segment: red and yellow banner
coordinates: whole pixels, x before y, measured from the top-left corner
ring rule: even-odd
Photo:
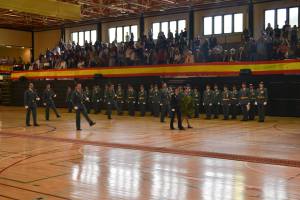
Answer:
[[[250,62],[219,63],[204,63],[177,65],[132,66],[130,67],[103,67],[95,68],[75,69],[51,70],[22,71],[18,71],[11,74],[11,78],[15,81],[21,77],[26,77],[27,79],[62,78],[93,78],[97,73],[105,77],[125,77],[148,76],[222,76],[238,76],[241,69],[250,69],[253,75],[262,75],[285,74],[295,74],[300,75],[300,60],[287,60],[285,61]]]
[[[13,69],[13,66],[0,65],[0,73],[10,74]]]

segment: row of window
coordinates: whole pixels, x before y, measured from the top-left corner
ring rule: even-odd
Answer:
[[[214,34],[222,34],[239,33],[243,31],[243,13],[236,13],[234,14],[230,14],[211,16],[203,18],[203,34],[207,36]],[[274,28],[276,23],[281,29],[287,20],[291,26],[298,26],[299,22],[299,7],[292,7],[290,8],[284,8],[268,10],[265,11],[265,28],[269,23]],[[134,37],[134,41],[137,41],[138,37],[138,25],[131,25],[129,26],[124,26],[109,28],[108,32],[109,38],[109,42],[111,43],[114,41],[121,42],[125,42],[130,39],[131,33],[132,33]],[[167,36],[169,32],[175,33],[176,31],[180,32],[185,30],[186,26],[186,20],[169,21],[153,23],[152,26],[153,39],[157,39],[159,32],[163,32]],[[89,31],[73,32],[71,35],[72,41],[79,45],[83,46],[85,41],[95,43],[97,36],[97,30],[91,30]]]
[[[129,42],[125,40],[127,40],[131,38],[131,33],[132,33],[134,37],[134,41],[137,41],[138,37],[138,30],[137,25],[130,25],[132,26],[127,26],[117,27],[109,28],[108,32],[109,36],[109,42],[112,43],[113,41],[117,41],[118,43],[123,42]]]
[[[80,44],[78,45],[83,46],[85,41],[90,42],[95,43],[97,39],[97,31],[95,30],[88,30],[90,31],[73,32],[71,34],[71,38],[74,43],[75,41],[75,44]]]
[[[159,32],[163,32],[166,37],[167,37],[168,33],[171,32],[172,32],[174,35],[177,30],[178,32],[179,33],[185,30],[186,26],[186,20],[178,20],[176,21],[170,21],[154,23],[152,25],[152,29],[153,39],[157,39]]]
[[[224,34],[233,33],[238,33],[243,31],[243,14],[241,13],[237,13],[235,14],[231,14],[221,15],[209,17],[204,17],[203,20],[204,28],[203,26],[204,34],[205,35],[219,34],[226,33]]]
[[[267,27],[269,23],[274,29],[275,25],[278,25],[281,29],[285,23],[285,21],[288,21],[292,28],[294,25],[298,26],[299,20],[299,8],[297,7],[293,7],[291,8],[286,8],[267,10],[265,12],[265,27]]]

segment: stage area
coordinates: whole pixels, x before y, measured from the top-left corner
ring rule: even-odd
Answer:
[[[300,199],[300,118],[290,118],[268,117],[266,123],[214,120],[209,121],[202,118],[192,120],[193,129],[182,131],[177,130],[173,131],[169,130],[168,118],[166,123],[160,123],[158,118],[144,117],[113,116],[113,120],[107,120],[105,114],[90,115],[97,124],[91,129],[82,118],[83,131],[79,132],[75,131],[75,115],[66,113],[62,109],[62,118],[57,119],[52,116],[52,120],[46,123],[43,110],[39,110],[39,121],[40,127],[25,127],[25,109],[13,107],[0,107],[0,199],[87,199],[91,200],[106,199],[126,199],[130,200],[151,199],[180,199],[184,200],[197,199],[211,200],[252,199],[280,200],[289,199]]]

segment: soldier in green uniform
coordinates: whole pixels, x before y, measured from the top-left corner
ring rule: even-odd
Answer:
[[[231,119],[236,119],[237,117],[239,106],[239,91],[237,89],[236,85],[233,85],[232,87],[231,96],[232,94],[231,101],[231,108],[230,106],[231,114]]]
[[[89,88],[86,86],[84,91],[83,94],[85,97],[84,99],[84,103],[86,107],[87,112],[89,115],[91,108],[91,94]]]
[[[219,90],[217,85],[215,83],[214,87],[213,96],[213,105],[212,110],[213,108],[214,119],[217,119],[218,118],[221,102],[221,94],[220,90]]]
[[[192,93],[193,100],[194,104],[194,110],[195,114],[194,116],[195,118],[199,118],[200,116],[200,109],[201,97],[200,93],[197,88],[194,88],[193,92]]]
[[[168,90],[167,85],[168,84],[164,83],[163,82],[162,87],[160,91],[160,101],[161,111],[160,122],[164,122],[165,120],[166,114],[167,116],[169,101],[169,94]]]
[[[105,84],[103,94],[103,107],[106,108],[106,103],[107,97],[108,86],[109,85]],[[108,109],[105,109],[105,115],[108,115],[107,110]]]
[[[211,90],[209,84],[208,86],[207,84],[206,89],[203,94],[203,105],[205,109],[206,115],[206,119],[211,119],[212,110],[213,102],[213,91]]]
[[[231,100],[232,96],[231,91],[229,91],[227,86],[225,85],[224,84],[224,89],[222,93],[222,106],[223,110],[224,120],[228,120],[229,118],[229,111],[231,104]]]
[[[84,99],[86,98],[83,93],[81,84],[79,83],[77,83],[74,91],[72,95],[72,103],[76,112],[76,128],[79,132],[81,129],[81,125],[80,114],[82,113],[84,117],[85,117],[89,124],[91,126],[95,125],[95,121],[94,123],[89,117],[86,108],[84,104]]]
[[[181,100],[181,105],[180,105],[182,113],[183,118],[186,120],[187,124],[187,126],[189,129],[192,128],[192,127],[189,120],[191,117],[195,115],[194,110],[194,104],[193,97],[191,95],[190,87],[188,86],[186,86],[184,90],[183,96]]]
[[[128,113],[130,116],[134,116],[135,115],[135,111],[136,97],[136,93],[132,86],[130,84],[128,87],[127,96],[128,112]]]
[[[101,112],[101,94],[100,87],[97,85],[93,87],[92,100],[93,105],[94,113],[97,114]]]
[[[256,90],[254,88],[253,84],[249,84],[249,97],[250,103],[249,116],[249,120],[254,120],[255,118],[255,109],[256,105],[255,107],[256,95]]]
[[[115,101],[116,101],[117,114],[119,115],[123,115],[124,99],[124,92],[120,84],[118,84],[117,88]]]
[[[144,117],[146,112],[146,107],[147,97],[147,93],[144,89],[144,87],[142,84],[140,87],[140,90],[138,94],[138,102],[140,113],[141,116]]]
[[[249,90],[246,85],[246,83],[242,83],[242,87],[239,92],[239,103],[241,107],[242,111],[242,113],[243,117],[241,121],[248,121],[248,113],[250,108],[250,104],[249,95],[250,95]]]
[[[43,93],[43,104],[45,107],[45,118],[48,122],[50,114],[49,111],[50,111],[50,107],[54,112],[56,114],[57,118],[61,118],[60,117],[59,113],[58,113],[53,99],[56,98],[56,94],[54,92],[51,88],[51,86],[52,85],[48,84],[47,83],[46,88]]]
[[[71,101],[72,95],[72,90],[70,86],[68,86],[66,94],[66,101],[68,112],[69,113],[73,112],[72,111],[72,99]]]
[[[108,119],[112,119],[111,116],[112,112],[112,108],[115,103],[114,101],[115,97],[114,87],[112,84],[108,86],[108,89],[106,93],[106,106]]]
[[[24,96],[24,104],[26,111],[26,126],[31,126],[30,123],[30,116],[32,112],[33,123],[34,121],[34,126],[39,126],[37,123],[37,110],[36,112],[37,106],[37,101],[41,100],[40,99],[35,90],[34,87],[33,83],[29,83],[28,89],[25,91]]]
[[[259,122],[264,122],[265,120],[265,107],[267,106],[268,94],[267,90],[264,86],[264,83],[262,82],[260,82],[257,91],[256,102],[258,110]]]
[[[152,102],[153,100],[153,95],[154,89],[153,84],[151,84],[149,89],[148,96],[148,102],[147,100],[149,108],[151,115],[152,117],[154,115],[154,111]]]
[[[153,92],[152,102],[153,110],[153,116],[155,117],[159,117],[160,105],[160,93],[158,87],[158,86],[159,85],[155,84]]]

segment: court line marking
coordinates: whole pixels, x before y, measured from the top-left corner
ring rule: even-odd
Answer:
[[[152,152],[169,153],[174,154],[194,156],[214,158],[222,159],[239,161],[243,161],[257,163],[261,163],[275,165],[280,165],[285,166],[296,167],[300,168],[300,161],[296,160],[281,159],[273,158],[262,157],[242,155],[225,153],[212,152],[208,151],[198,151],[178,149],[161,147],[151,147],[143,145],[124,144],[118,143],[100,142],[74,139],[66,138],[56,138],[39,135],[27,135],[15,133],[0,132],[0,135],[10,135],[18,137],[34,139],[35,140],[45,140],[52,141],[69,143],[85,145],[99,146],[116,148],[125,149],[145,151]]]

